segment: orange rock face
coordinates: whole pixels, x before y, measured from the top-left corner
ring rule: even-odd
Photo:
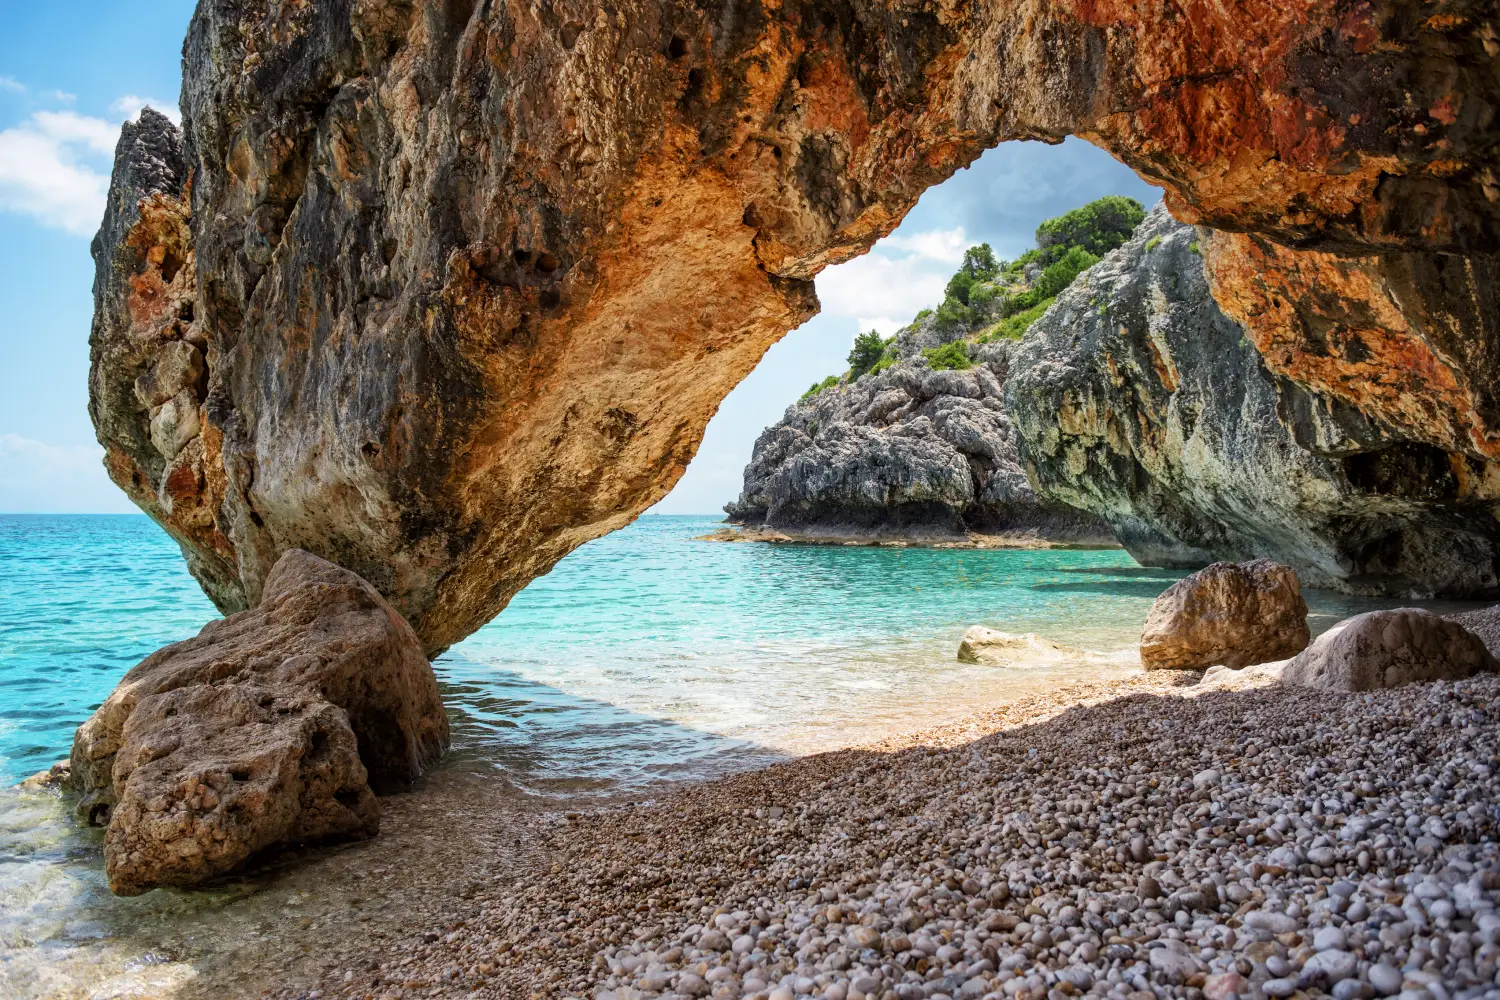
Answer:
[[[114,479],[178,538],[204,587],[226,611],[256,604],[267,571],[284,550],[300,546],[360,572],[407,616],[431,652],[489,621],[519,589],[579,544],[629,522],[676,483],[720,401],[777,339],[817,310],[811,280],[822,268],[861,253],[896,226],[921,193],[1002,140],[1083,135],[1163,186],[1180,217],[1296,245],[1370,253],[1417,249],[1472,254],[1500,250],[1500,208],[1492,120],[1497,99],[1493,30],[1482,2],[1116,2],[1109,0],[647,2],[363,0],[342,4],[201,1],[187,41],[183,137],[153,119],[122,143],[109,215],[99,241],[92,410]],[[149,406],[133,386],[152,386],[185,341],[203,354],[203,380]]]
[[[1348,256],[1285,249],[1260,237],[1218,233],[1204,240],[1205,264],[1220,306],[1242,323],[1271,370],[1311,390],[1328,407],[1356,414],[1344,439],[1303,442],[1318,452],[1337,454],[1378,447],[1382,440],[1416,441],[1446,451],[1463,500],[1499,500],[1500,467],[1500,312],[1496,308],[1496,266],[1493,257],[1411,253]]]

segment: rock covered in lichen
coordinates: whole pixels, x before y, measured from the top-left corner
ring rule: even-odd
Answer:
[[[1496,592],[1497,525],[1486,504],[1463,504],[1443,487],[1451,473],[1447,459],[1421,444],[1387,438],[1338,454],[1313,452],[1301,442],[1335,436],[1346,411],[1271,373],[1237,321],[1224,314],[1211,295],[1200,254],[1200,233],[1157,208],[1129,242],[1083,275],[1032,328],[1016,355],[1007,387],[1007,409],[1019,430],[1021,454],[1043,495],[1095,512],[1106,519],[1127,549],[1144,564],[1183,567],[1267,557],[1293,567],[1307,585],[1376,594],[1478,596]]]

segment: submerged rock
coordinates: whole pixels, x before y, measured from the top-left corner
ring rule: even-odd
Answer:
[[[1173,584],[1152,604],[1140,641],[1140,659],[1146,669],[1202,669],[1220,665],[1235,669],[1291,657],[1309,645],[1308,611],[1295,571],[1266,558],[1241,564],[1215,563]]]
[[[1339,430],[1357,415],[1272,374],[1238,322],[1224,314],[1210,294],[1199,246],[1200,234],[1157,207],[1129,241],[1079,278],[1031,329],[1016,354],[1007,386],[1007,410],[1019,433],[1022,458],[1043,495],[1096,513],[1108,520],[1120,542],[1145,565],[1193,568],[1218,560],[1270,558],[1294,568],[1305,585],[1369,594],[1468,597],[1497,593],[1500,528],[1480,494],[1459,495],[1448,457],[1421,443],[1386,438],[1357,441]],[[1336,439],[1343,449],[1310,450],[1303,441]]]
[[[1351,618],[1320,636],[1307,650],[1290,660],[1281,676],[1284,683],[1344,691],[1368,691],[1416,682],[1464,680],[1476,674],[1500,669],[1500,665],[1481,639],[1457,623],[1415,608],[1373,612]]]
[[[829,388],[790,406],[782,420],[762,433],[755,446],[739,500],[725,508],[733,522],[763,526],[792,537],[929,540],[963,538],[969,533],[1080,544],[1113,545],[1108,528],[1099,518],[1037,496],[1020,465],[1014,430],[1003,411],[1003,391],[1012,345],[1004,342],[977,347],[980,362],[968,370],[932,370],[920,357],[910,358],[879,374],[868,374],[848,385]]]
[[[260,607],[208,624],[197,637],[160,650],[136,666],[75,736],[71,762],[82,817],[107,828],[104,852],[112,890],[130,896],[158,887],[192,885],[240,867],[261,851],[300,844],[375,835],[380,813],[374,792],[404,788],[439,758],[448,743],[448,725],[433,672],[413,631],[370,585],[353,574],[304,552],[291,549],[269,573]]]
[[[577,545],[622,526],[663,497],[683,472],[719,403],[777,339],[817,310],[812,278],[890,233],[924,192],[1000,141],[1085,135],[1161,185],[1183,219],[1337,251],[1490,254],[1500,247],[1491,108],[1500,102],[1486,17],[1427,17],[1415,0],[1383,0],[1355,7],[1224,2],[1210,18],[1163,19],[1150,5],[662,2],[500,4],[417,2],[274,3],[201,0],[184,49],[183,133],[148,114],[121,139],[106,220],[97,240],[90,407],[111,477],[182,545],[193,573],[226,613],[256,606],[278,556],[292,547],[317,552],[365,576],[410,620],[430,653],[468,635]],[[202,354],[202,378],[180,379],[183,348]]]
[[[1112,655],[1071,647],[1052,642],[1034,633],[1018,634],[1007,633],[982,626],[973,626],[965,632],[957,653],[958,662],[1013,667],[1044,667],[1062,664],[1124,664],[1131,658],[1130,654]]]

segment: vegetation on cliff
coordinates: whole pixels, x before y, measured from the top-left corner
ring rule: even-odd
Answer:
[[[1134,199],[1111,194],[1041,224],[1035,233],[1036,246],[1013,261],[998,260],[987,242],[967,249],[961,264],[946,286],[944,300],[934,309],[922,309],[910,324],[888,339],[874,331],[860,332],[849,355],[849,370],[842,376],[831,376],[813,384],[801,399],[812,399],[823,391],[884,371],[903,357],[922,357],[933,370],[964,370],[972,367],[971,344],[1019,339],[1067,287],[1108,252],[1125,243],[1145,216],[1145,208]]]

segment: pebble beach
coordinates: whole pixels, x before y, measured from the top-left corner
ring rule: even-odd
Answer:
[[[589,810],[541,812],[525,820],[495,856],[490,878],[411,918],[401,932],[362,950],[354,941],[315,981],[264,996],[311,998],[467,997],[630,1000],[712,997],[745,1000],[1032,1000],[1087,996],[1124,998],[1399,997],[1415,1000],[1500,996],[1500,853],[1496,844],[1500,741],[1493,719],[1500,679],[1493,676],[1354,694],[1246,682],[1200,685],[1196,673],[1173,672],[1062,687],[946,726]],[[468,857],[466,871],[484,870],[486,858]]]

